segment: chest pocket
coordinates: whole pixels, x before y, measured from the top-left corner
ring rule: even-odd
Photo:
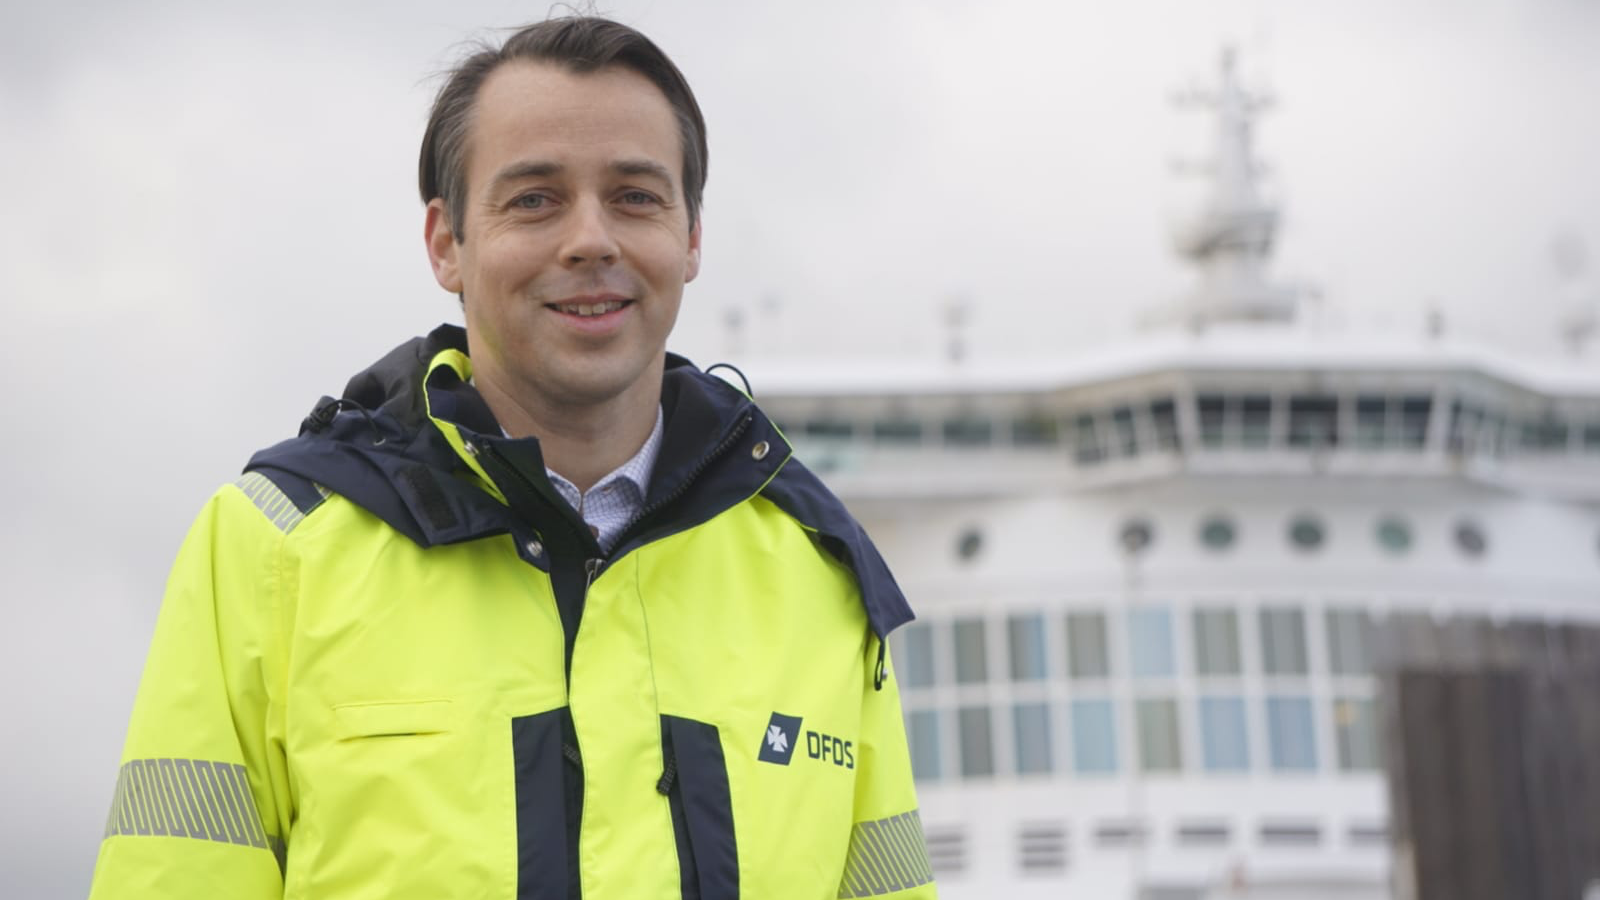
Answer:
[[[454,707],[450,700],[423,700],[345,704],[335,707],[334,738],[340,741],[369,738],[435,735],[448,733],[454,729]]]

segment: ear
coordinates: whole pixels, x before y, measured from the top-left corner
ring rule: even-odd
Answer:
[[[686,261],[684,279],[685,283],[692,282],[697,275],[700,267],[701,253],[701,230],[702,220],[698,218],[689,235],[688,250]]]
[[[444,289],[452,293],[461,294],[463,289],[459,271],[457,255],[459,246],[450,223],[450,216],[442,199],[436,198],[429,202],[425,216],[425,240],[431,265],[437,282]]]

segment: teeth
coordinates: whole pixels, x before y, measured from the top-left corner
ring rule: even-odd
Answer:
[[[577,304],[562,305],[557,308],[564,313],[587,317],[601,315],[621,309],[624,304],[620,301],[608,301],[603,303],[589,305]]]

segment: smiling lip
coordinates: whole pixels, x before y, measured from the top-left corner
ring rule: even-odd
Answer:
[[[604,294],[606,295],[588,295],[572,297],[555,303],[547,304],[547,307],[565,315],[587,318],[606,316],[619,311],[632,303],[631,299],[618,295]]]

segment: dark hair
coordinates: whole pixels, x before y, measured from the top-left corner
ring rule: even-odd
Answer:
[[[466,163],[468,134],[477,95],[488,76],[504,63],[520,59],[559,64],[576,73],[589,73],[614,64],[643,75],[660,89],[674,111],[679,129],[683,160],[681,173],[690,229],[696,224],[707,170],[708,154],[703,117],[689,85],[677,67],[650,39],[631,27],[601,17],[571,16],[547,20],[521,28],[497,48],[484,43],[447,73],[447,79],[435,99],[422,142],[419,164],[419,188],[424,204],[441,197],[447,209],[455,240],[463,241],[466,197]]]

